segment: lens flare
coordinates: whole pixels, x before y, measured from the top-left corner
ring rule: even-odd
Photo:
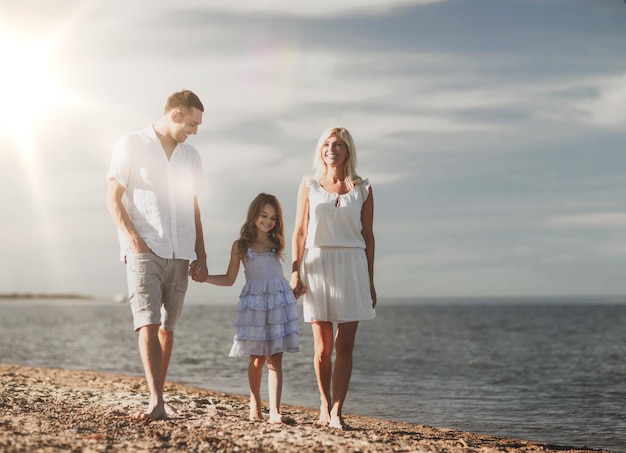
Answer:
[[[58,35],[35,38],[13,33],[0,23],[0,56],[5,63],[0,74],[0,96],[4,106],[0,111],[0,133],[14,145],[26,165],[31,166],[36,156],[35,138],[37,125],[51,110],[56,105],[62,101],[63,91],[58,79],[58,72],[55,66],[54,53]]]

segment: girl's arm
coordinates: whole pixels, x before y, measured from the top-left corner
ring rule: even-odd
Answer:
[[[221,286],[231,286],[235,283],[240,267],[241,257],[238,250],[238,241],[235,241],[231,249],[231,253],[230,260],[226,274],[218,275],[210,275],[206,278],[205,282],[216,285]]]
[[[300,278],[300,267],[303,256],[307,234],[309,217],[309,201],[308,203],[309,190],[304,181],[301,182],[298,192],[295,224],[292,242],[292,272],[290,284],[294,291],[294,296],[299,297],[306,292],[306,288]]]
[[[362,207],[361,217],[362,225],[362,233],[366,246],[365,250],[367,259],[370,284],[370,289],[372,297],[372,306],[375,307],[377,303],[377,297],[374,285],[374,266],[375,244],[375,239],[373,231],[373,226],[374,204],[372,190],[370,186],[369,193]]]

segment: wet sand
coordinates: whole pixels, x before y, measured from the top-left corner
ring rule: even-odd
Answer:
[[[194,388],[172,383],[166,384],[166,401],[179,411],[176,416],[164,421],[137,420],[133,415],[144,410],[147,403],[147,389],[144,378],[94,372],[36,368],[0,364],[0,452],[42,452],[65,451],[98,452],[150,452],[157,451],[180,452],[358,452],[366,453],[407,452],[569,452],[600,451],[505,438],[346,414],[345,419],[350,428],[344,431],[321,427],[316,424],[318,412],[309,408],[287,405],[282,406],[283,415],[291,419],[289,424],[273,425],[266,422],[249,422],[247,397]]]

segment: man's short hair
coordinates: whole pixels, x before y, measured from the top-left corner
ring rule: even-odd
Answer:
[[[182,109],[189,110],[194,107],[204,113],[204,107],[198,96],[190,90],[182,90],[182,91],[174,93],[168,97],[165,107],[165,113],[175,109]]]

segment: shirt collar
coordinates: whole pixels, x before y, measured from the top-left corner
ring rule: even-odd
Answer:
[[[151,124],[144,129],[144,133],[151,139],[155,141],[159,141],[159,140],[154,129],[154,126]]]

